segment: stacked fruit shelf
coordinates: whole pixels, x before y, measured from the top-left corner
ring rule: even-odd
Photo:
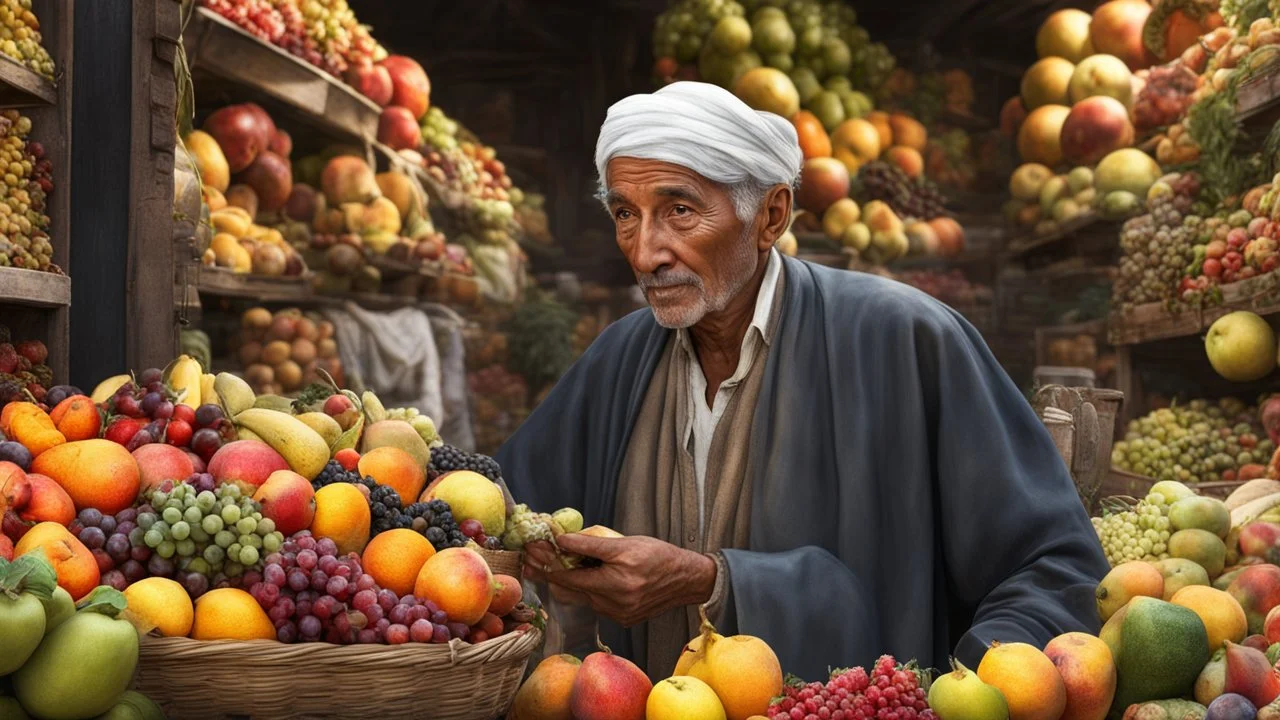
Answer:
[[[1267,379],[1253,384],[1230,383],[1222,379],[1209,364],[1204,351],[1202,336],[1216,319],[1235,311],[1250,311],[1266,319],[1274,326],[1280,326],[1280,270],[1248,279],[1221,285],[1221,301],[1209,301],[1200,306],[1173,306],[1159,301],[1112,311],[1107,320],[1107,342],[1117,348],[1116,387],[1126,394],[1121,421],[1139,416],[1146,410],[1144,396],[1161,390],[1144,386],[1143,375],[1148,371],[1157,376],[1178,377],[1189,397],[1214,397],[1226,395],[1245,397],[1269,387]],[[1236,120],[1246,127],[1265,128],[1280,119],[1280,66],[1242,83],[1237,92]]]
[[[32,123],[30,140],[39,142],[53,167],[56,190],[50,194],[46,213],[50,218],[49,234],[53,248],[53,263],[65,271],[70,265],[70,184],[66,179],[70,173],[72,30],[72,0],[35,0],[32,10],[42,23],[44,47],[54,62],[58,75],[56,84],[6,56],[0,56],[0,109],[18,108]],[[69,310],[71,302],[70,278],[63,274],[11,267],[0,267],[0,324],[10,328],[15,343],[21,339],[41,340],[48,347],[49,354],[46,362],[59,382],[66,381],[69,361]]]
[[[420,168],[405,161],[394,150],[376,141],[381,107],[339,79],[281,49],[265,43],[208,9],[198,7],[183,37],[200,103],[258,101],[270,110],[272,116],[329,139],[362,147],[371,166],[400,169],[420,184],[438,226],[450,230],[458,226],[458,216],[464,210],[467,198],[439,184]],[[175,295],[188,311],[199,307],[201,296],[221,301],[241,299],[281,305],[340,306],[350,301],[371,310],[389,310],[429,301],[450,302],[455,297],[447,292],[450,286],[475,284],[473,277],[450,277],[429,266],[410,266],[383,257],[370,262],[388,277],[400,279],[416,287],[426,284],[427,292],[409,297],[392,293],[349,292],[337,294],[316,292],[304,278],[239,275],[217,268],[200,268],[184,274],[196,291],[180,288]]]

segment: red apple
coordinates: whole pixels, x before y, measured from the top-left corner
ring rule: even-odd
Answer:
[[[1107,96],[1094,96],[1085,99],[1073,106],[1062,125],[1060,141],[1063,156],[1068,162],[1078,165],[1093,165],[1113,151],[1132,146],[1134,139],[1134,129],[1130,121],[1128,111],[1122,102]]]
[[[254,494],[253,499],[261,504],[263,516],[273,520],[277,529],[287,537],[310,526],[315,512],[315,493],[310,482],[298,474],[288,470],[280,470],[272,473]]]
[[[384,107],[388,105],[392,99],[394,88],[391,76],[386,67],[375,65],[368,61],[363,61],[349,67],[344,77],[347,83],[378,105]]]
[[[421,130],[415,118],[408,109],[398,106],[388,106],[381,112],[377,136],[378,141],[396,150],[409,149],[415,148],[421,144]]]
[[[229,171],[234,173],[245,170],[263,150],[268,149],[274,127],[263,124],[262,117],[266,115],[259,107],[246,104],[225,107],[215,112],[206,119],[202,128],[217,141],[227,159]]]
[[[354,407],[353,403],[348,397],[341,393],[337,393],[327,398],[323,406],[323,411],[333,418]]]
[[[253,492],[267,480],[271,474],[279,470],[288,470],[289,466],[282,456],[265,443],[255,440],[238,440],[227,444],[220,448],[209,461],[207,471],[218,484],[235,483],[244,491]]]
[[[194,465],[184,450],[169,444],[153,443],[139,447],[132,452],[133,458],[138,463],[141,491],[148,494],[167,480],[177,483],[184,481],[195,472]]]
[[[418,62],[409,57],[398,55],[390,55],[379,63],[388,71],[393,85],[391,104],[405,107],[418,119],[422,118],[429,108],[430,94],[430,83],[426,72]]]
[[[310,224],[316,213],[317,207],[317,194],[314,188],[304,183],[295,183],[285,206],[285,214],[292,219]]]
[[[283,158],[289,158],[291,154],[293,146],[291,135],[286,131],[278,128],[272,136],[269,147],[270,150]]]
[[[265,212],[273,212],[285,206],[292,191],[292,173],[290,163],[281,156],[268,150],[260,153],[239,179],[254,190],[259,202],[258,210]]]
[[[796,199],[799,207],[820,216],[827,208],[838,200],[848,196],[850,183],[849,172],[843,163],[833,158],[825,157],[807,159],[802,166],[800,187]]]

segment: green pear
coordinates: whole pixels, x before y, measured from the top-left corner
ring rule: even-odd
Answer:
[[[951,659],[953,671],[934,681],[929,691],[927,701],[930,707],[940,720],[1009,720],[1009,711],[1005,697],[999,689],[983,682],[975,673],[964,666],[957,660]]]

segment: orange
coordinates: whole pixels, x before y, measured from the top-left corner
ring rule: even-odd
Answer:
[[[1248,633],[1248,621],[1244,610],[1237,600],[1227,592],[1206,586],[1187,586],[1177,591],[1169,601],[1173,603],[1194,611],[1202,620],[1208,633],[1209,647],[1215,649],[1222,647],[1224,642],[1228,640],[1238,643],[1242,641]]]
[[[422,535],[410,529],[398,528],[377,534],[367,545],[361,559],[363,569],[373,577],[381,587],[394,591],[397,595],[402,596],[413,592],[417,577],[424,563],[434,555],[436,551],[430,542]]]
[[[194,608],[189,595],[182,585],[171,579],[159,577],[150,577],[131,584],[124,592],[129,618],[142,632],[150,632],[153,628],[166,637],[185,637],[190,633],[194,619]]]
[[[800,146],[805,160],[820,157],[830,157],[832,153],[832,147],[830,138],[826,130],[816,115],[806,110],[801,110],[793,116],[791,120],[798,134]]]
[[[194,607],[194,616],[190,637],[197,640],[229,639],[233,640],[276,639],[276,633],[273,624],[259,604],[248,592],[233,588],[225,588],[208,591],[197,600]]]
[[[352,483],[336,483],[322,488],[315,493],[315,510],[310,530],[318,538],[330,538],[337,544],[339,555],[362,551],[369,540],[371,517],[368,500]]]

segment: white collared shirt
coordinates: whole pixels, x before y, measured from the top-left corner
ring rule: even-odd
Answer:
[[[693,455],[697,492],[697,505],[699,509],[699,532],[703,530],[705,517],[705,479],[710,447],[715,431],[736,388],[747,376],[762,347],[768,344],[768,324],[782,267],[779,251],[771,249],[757,299],[751,323],[743,339],[738,365],[734,373],[719,386],[711,406],[706,403],[707,380],[699,363],[687,329],[677,330],[677,340],[689,357],[689,372],[690,412],[684,443]]]

